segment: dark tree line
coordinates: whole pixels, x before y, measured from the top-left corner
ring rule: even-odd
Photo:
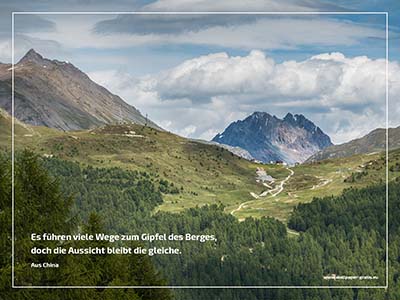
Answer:
[[[15,169],[15,284],[20,286],[39,285],[78,285],[101,286],[124,285],[165,285],[166,282],[162,279],[147,256],[138,255],[122,256],[74,256],[68,255],[55,257],[53,254],[31,255],[30,250],[33,246],[42,247],[52,247],[60,246],[60,242],[32,242],[30,238],[32,233],[52,232],[61,234],[76,233],[91,233],[104,231],[102,219],[97,213],[90,213],[85,223],[78,223],[71,215],[70,209],[74,199],[65,195],[60,188],[63,183],[48,174],[41,160],[35,155],[26,151],[17,155]],[[11,179],[10,159],[2,155],[0,159],[0,235],[0,299],[93,299],[166,299],[171,299],[170,291],[164,289],[148,290],[120,289],[38,289],[34,290],[18,289],[11,289]],[[38,268],[31,268],[31,264],[41,262],[58,262],[61,269],[53,268],[42,269]],[[85,247],[94,246],[93,242],[72,242],[61,245],[66,246]]]
[[[288,226],[299,232],[298,238],[287,235],[286,225],[272,218],[255,219],[249,218],[242,222],[224,212],[222,206],[213,205],[190,209],[178,214],[163,212],[154,213],[154,208],[161,203],[166,182],[160,183],[160,179],[143,172],[126,171],[119,168],[95,168],[55,159],[40,159],[26,152],[18,160],[17,182],[19,217],[15,221],[22,224],[18,232],[21,263],[30,258],[23,256],[29,243],[25,236],[33,230],[72,231],[93,232],[100,231],[120,233],[149,233],[202,234],[215,235],[218,240],[209,242],[156,242],[153,246],[179,247],[183,254],[168,256],[130,256],[118,259],[111,255],[103,258],[89,257],[66,258],[67,271],[57,278],[50,272],[24,273],[24,265],[21,264],[20,280],[43,282],[68,282],[101,283],[107,285],[126,283],[185,285],[348,285],[348,282],[332,282],[323,280],[323,276],[334,273],[340,275],[377,275],[379,280],[364,282],[352,281],[350,285],[384,285],[385,276],[385,186],[381,185],[358,190],[352,189],[345,191],[342,196],[314,199],[311,203],[299,205],[292,214]],[[399,281],[399,246],[400,184],[394,181],[390,186],[390,213],[391,266],[389,291],[371,289],[367,290],[252,289],[174,290],[176,299],[297,299],[301,300],[328,299],[360,300],[367,299],[385,300],[400,298]],[[104,290],[85,290],[75,293],[35,292],[35,299],[114,299],[161,299],[170,297],[165,290]],[[9,172],[7,159],[2,159],[0,183],[1,228],[9,228]],[[4,229],[2,233],[1,255],[0,282],[10,299],[27,299],[26,294],[16,292],[12,294],[6,289],[9,272],[9,237]],[[32,216],[28,217],[28,211],[36,210]],[[57,211],[51,213],[48,203]],[[89,278],[80,275],[90,274]],[[30,218],[27,225],[25,218]]]

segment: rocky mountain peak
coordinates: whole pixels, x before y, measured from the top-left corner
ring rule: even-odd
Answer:
[[[265,112],[255,112],[243,120],[232,123],[227,127],[223,133],[215,136],[213,141],[235,147],[240,147],[246,150],[256,159],[264,162],[277,161],[284,161],[290,164],[297,162],[303,162],[309,157],[322,149],[332,145],[330,138],[317,126],[303,115],[289,113],[282,119]]]
[[[286,122],[294,126],[295,126],[306,129],[306,130],[311,131],[315,131],[318,129],[319,129],[314,123],[301,114],[296,114],[294,115],[289,112],[283,119]]]
[[[292,113],[288,112],[284,118],[283,119],[283,120],[292,124],[296,124],[297,118],[297,116],[300,116],[298,115],[296,115],[296,118],[294,117]]]
[[[245,119],[262,120],[277,119],[277,117],[275,115],[273,116],[270,114],[266,112],[262,112],[258,111],[252,114],[247,118]]]
[[[36,62],[39,63],[43,61],[44,59],[43,57],[32,48],[24,55],[18,63]]]
[[[72,130],[89,129],[108,124],[132,123],[149,126],[158,129],[162,129],[140,113],[136,108],[93,81],[83,72],[69,62],[47,59],[32,49],[18,62],[15,74],[15,117],[25,123],[37,126],[45,126],[62,130]],[[10,113],[11,109],[9,93],[12,84],[10,68],[6,66],[0,66],[0,107]]]

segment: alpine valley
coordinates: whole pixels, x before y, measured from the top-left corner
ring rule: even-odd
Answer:
[[[363,138],[341,145],[333,145],[328,135],[303,115],[288,113],[282,120],[265,112],[255,112],[243,120],[234,122],[227,127],[224,132],[215,136],[212,142],[184,138],[163,130],[122,99],[95,83],[85,74],[70,63],[46,59],[32,49],[15,65],[15,146],[17,150],[28,148],[41,155],[107,168],[117,167],[132,170],[150,172],[154,178],[166,181],[180,192],[164,194],[163,201],[155,210],[179,212],[188,208],[210,204],[223,204],[226,211],[239,218],[269,216],[285,221],[294,207],[300,203],[309,202],[315,197],[340,194],[343,190],[355,185],[361,187],[383,180],[383,168],[371,169],[370,165],[380,164],[385,147],[384,139],[385,131],[379,128]],[[11,132],[10,102],[11,66],[3,64],[1,70],[0,124],[1,145],[5,150],[10,148]],[[393,157],[397,158],[396,151],[400,144],[399,127],[389,130]],[[365,174],[370,174],[355,182],[345,181],[351,174]],[[395,159],[390,164],[398,163]]]
[[[11,228],[11,203],[11,129],[14,124],[15,164],[16,249],[17,256],[16,283],[23,285],[54,285],[60,283],[103,286],[146,285],[214,286],[267,285],[349,285],[344,281],[323,279],[329,274],[377,276],[375,280],[355,279],[350,284],[380,286],[385,285],[385,209],[386,181],[385,130],[379,128],[365,137],[342,145],[333,145],[329,136],[303,115],[289,113],[282,119],[264,112],[255,112],[243,120],[234,122],[210,142],[188,139],[164,130],[122,99],[94,82],[85,74],[70,63],[45,58],[31,49],[15,66],[15,120],[11,116],[11,65],[0,64],[0,150],[0,225]],[[33,242],[28,238],[33,230],[40,232],[67,232],[80,233],[107,232],[119,234],[148,233],[215,235],[217,239],[211,242],[200,243],[176,241],[161,241],[150,246],[180,248],[181,255],[78,257],[61,256],[62,273],[55,269],[44,272],[30,268],[30,257],[22,255]],[[397,299],[400,292],[397,288],[387,290],[299,289],[237,289],[235,296],[231,290],[185,289],[172,291],[157,289],[134,290],[89,289],[84,299],[273,299],[326,300]],[[400,177],[400,136],[398,128],[389,130],[391,145],[387,169],[391,215],[390,238],[395,241],[390,252],[391,274],[389,280],[393,286],[399,286],[399,221]],[[1,257],[10,257],[11,239],[7,230],[2,230]],[[0,283],[9,279],[8,262],[0,262]],[[67,299],[62,289],[56,298],[40,291],[34,299]],[[23,292],[6,290],[4,299],[24,299]]]

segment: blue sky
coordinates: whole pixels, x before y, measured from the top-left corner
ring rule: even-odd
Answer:
[[[210,139],[233,121],[244,117],[254,111],[263,110],[281,117],[289,111],[306,115],[325,131],[338,143],[363,135],[375,128],[385,126],[384,91],[385,59],[385,15],[254,15],[157,15],[17,15],[15,21],[15,54],[17,60],[32,47],[46,57],[69,61],[87,73],[90,77],[144,112],[166,129],[188,137]],[[287,0],[221,1],[201,0],[193,1],[171,0],[143,1],[100,1],[84,3],[79,1],[42,1],[38,4],[22,0],[2,5],[0,27],[0,61],[10,62],[10,11],[71,11],[71,6],[77,11],[328,11],[389,11],[391,90],[391,126],[399,126],[397,98],[399,90],[398,75],[400,54],[397,46],[400,41],[400,4],[395,1],[335,1]]]
[[[169,15],[126,15],[122,16],[112,15],[82,15],[65,16],[55,15],[17,15],[15,19],[16,43],[16,61],[32,46],[45,56],[76,62],[86,72],[111,68],[118,69],[130,68],[126,64],[127,60],[139,68],[130,72],[136,75],[159,71],[190,58],[217,52],[226,52],[232,55],[244,55],[254,48],[261,50],[278,62],[289,60],[302,60],[317,54],[331,52],[340,52],[349,57],[365,55],[371,58],[385,58],[385,15],[306,15],[302,16],[284,15],[196,15],[183,16]],[[238,33],[236,42],[218,38],[209,33],[210,38],[195,42],[183,39],[175,42],[176,36],[219,27],[252,26],[256,21],[266,20],[265,26],[253,26],[262,36],[265,29],[266,40],[257,42],[257,35],[250,39],[248,44],[241,44],[240,40],[245,38]],[[161,42],[156,39],[141,43],[123,42],[123,36],[118,46],[101,44],[108,38],[117,34],[145,36],[158,35],[163,37]],[[105,58],[100,66],[96,60],[87,60],[94,55],[99,58]],[[82,31],[86,31],[86,38],[90,32],[90,39],[86,42]],[[157,62],[152,64],[140,64],[145,60]],[[65,41],[66,36],[74,36],[73,40]],[[29,37],[36,40],[26,41]],[[159,27],[150,25],[159,23]]]

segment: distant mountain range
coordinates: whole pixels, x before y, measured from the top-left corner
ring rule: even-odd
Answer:
[[[363,154],[376,152],[380,152],[386,149],[386,130],[381,128],[372,131],[368,134],[361,138],[353,140],[344,144],[336,145],[328,147],[312,156],[307,160],[309,162],[332,158],[337,158],[346,157],[358,154]],[[389,150],[400,148],[400,127],[395,128],[389,128]]]
[[[17,129],[23,131],[33,131],[26,124],[49,127],[61,130],[78,130],[95,128],[106,124],[121,123],[134,123],[140,125],[146,124],[156,129],[162,130],[159,126],[145,117],[134,107],[128,104],[122,99],[94,82],[83,72],[70,63],[44,58],[32,49],[15,65],[15,118],[20,121]],[[263,162],[280,161],[290,164],[322,160],[329,158],[337,158],[366,153],[377,152],[385,150],[385,129],[376,129],[364,137],[339,145],[333,145],[329,136],[311,121],[301,114],[294,114],[288,113],[284,118],[280,119],[265,112],[256,112],[246,118],[232,123],[221,133],[215,136],[210,143],[218,144],[233,153],[249,160],[258,160]],[[1,108],[11,114],[11,81],[12,65],[0,63],[0,111],[4,125],[3,130],[9,127],[6,115]],[[389,129],[389,149],[400,148],[400,127]]]
[[[256,112],[246,118],[232,123],[225,129],[223,133],[217,134],[211,141],[235,147],[239,147],[249,152],[252,157],[263,162],[280,161],[292,164],[299,162],[303,162],[308,158],[319,151],[333,145],[329,136],[324,133],[319,127],[302,115],[288,113],[282,120],[265,112]]]
[[[146,123],[153,128],[162,129],[147,119],[134,107],[128,104],[120,98],[94,82],[84,73],[70,63],[46,59],[32,49],[15,65],[14,73],[15,77],[15,117],[24,123],[66,130],[89,129],[100,125],[121,122],[131,122],[141,125]],[[12,69],[10,64],[0,64],[0,107],[11,113],[11,77]]]

